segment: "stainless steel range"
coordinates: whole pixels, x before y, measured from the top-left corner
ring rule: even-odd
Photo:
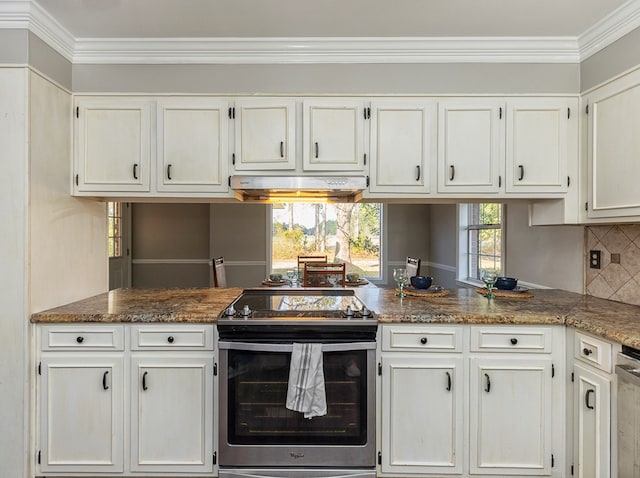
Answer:
[[[334,477],[375,478],[375,357],[377,322],[375,317],[351,290],[249,289],[233,302],[218,319],[220,359],[219,448],[220,477],[298,477],[313,478]],[[326,400],[326,414],[307,419],[301,412],[287,408],[290,373],[294,344],[304,344],[321,352],[322,379]]]

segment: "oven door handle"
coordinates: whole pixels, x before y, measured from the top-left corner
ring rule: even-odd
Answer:
[[[281,344],[259,343],[234,342],[224,341],[220,341],[218,344],[219,349],[252,351],[261,352],[292,352],[293,348],[293,344]],[[376,350],[376,342],[351,342],[349,343],[334,343],[322,344],[322,352],[335,352],[359,350]]]

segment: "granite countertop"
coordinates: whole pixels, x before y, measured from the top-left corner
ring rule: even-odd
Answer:
[[[377,313],[379,323],[423,323],[510,324],[566,325],[592,334],[640,349],[640,307],[558,290],[533,289],[534,298],[499,298],[489,301],[471,288],[450,289],[445,297],[419,297],[409,296],[401,299],[395,296],[395,288],[355,288],[357,296],[371,309]],[[219,313],[242,292],[243,288],[202,288],[198,289],[119,289],[32,315],[30,320],[35,323],[112,322],[135,323],[160,322],[170,322],[214,323]]]

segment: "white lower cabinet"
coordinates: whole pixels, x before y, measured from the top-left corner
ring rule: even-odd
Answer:
[[[208,476],[214,476],[214,388],[215,384],[214,333],[213,325],[182,324],[112,325],[63,324],[38,326],[37,331],[39,346],[37,395],[38,401],[36,476]]]
[[[564,328],[535,326],[385,325],[381,327],[380,391],[379,476],[441,476],[445,475],[474,476],[563,476],[564,462],[564,436],[565,390],[564,381],[556,377],[556,370],[564,372]]]
[[[132,443],[131,470],[138,472],[211,472],[213,467],[212,456],[213,368],[213,358],[211,354],[182,357],[176,355],[169,357],[155,354],[135,354],[131,362],[131,403]]]

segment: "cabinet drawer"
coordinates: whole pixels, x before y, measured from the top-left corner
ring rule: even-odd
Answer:
[[[120,351],[124,349],[124,328],[120,325],[75,325],[67,325],[43,326],[41,329],[41,347],[43,351],[64,350],[109,350]]]
[[[449,327],[417,326],[384,326],[382,329],[382,351],[413,351],[422,350],[432,352],[462,352],[462,329]]]
[[[213,350],[213,325],[196,325],[186,324],[178,326],[174,325],[166,326],[156,325],[136,326],[132,327],[131,342],[131,350]]]
[[[613,373],[613,353],[612,344],[603,340],[578,332],[574,334],[574,358],[580,360],[608,373]]]
[[[485,327],[472,327],[471,332],[471,351],[476,352],[514,352],[512,351],[531,353],[551,353],[552,347],[552,338],[551,329],[545,328],[512,326],[508,327],[489,328]]]

